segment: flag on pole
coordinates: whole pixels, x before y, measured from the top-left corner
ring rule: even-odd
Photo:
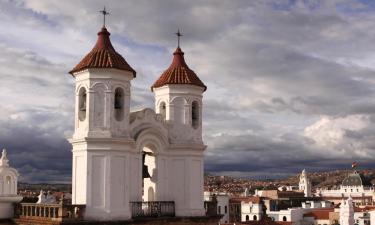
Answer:
[[[358,165],[358,163],[357,162],[353,162],[352,164],[352,168],[356,168]]]

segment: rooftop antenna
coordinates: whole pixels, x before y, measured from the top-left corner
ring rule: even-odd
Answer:
[[[178,41],[178,49],[180,46],[180,37],[182,37],[183,36],[179,29],[178,29],[177,33],[175,33],[177,37]]]
[[[99,11],[102,15],[103,13],[103,27],[105,27],[105,23],[106,19],[105,21],[107,15],[111,14],[107,11],[106,10],[105,5],[103,9],[104,10]]]

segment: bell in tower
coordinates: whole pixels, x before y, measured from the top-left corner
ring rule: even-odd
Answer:
[[[142,179],[147,178],[151,178],[151,177],[148,171],[148,167],[149,166],[145,165],[145,158],[147,153],[147,155],[151,153],[142,152]]]

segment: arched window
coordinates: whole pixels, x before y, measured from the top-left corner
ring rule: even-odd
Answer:
[[[86,117],[86,110],[87,106],[86,101],[87,103],[87,96],[86,89],[82,87],[79,91],[79,106],[78,104],[79,109],[78,116],[80,121],[84,121]]]
[[[154,191],[153,187],[149,187],[148,190],[148,201],[154,201],[155,200],[154,197]]]
[[[255,221],[257,220],[257,216],[255,214],[253,217],[254,222]]]
[[[249,221],[249,215],[246,215],[246,221]]]
[[[197,101],[193,101],[192,104],[191,113],[192,113],[191,117],[192,115],[192,124],[193,128],[198,128],[199,124],[199,105]]]
[[[6,176],[5,179],[4,190],[4,194],[12,194],[12,180],[11,176]]]
[[[283,221],[287,221],[287,217],[285,216],[283,216]]]
[[[124,116],[124,92],[122,88],[117,88],[115,89],[114,100],[114,105],[115,117],[117,121],[119,121],[123,120]]]
[[[159,106],[159,113],[164,117],[162,118],[166,119],[166,103],[165,102],[161,102]]]

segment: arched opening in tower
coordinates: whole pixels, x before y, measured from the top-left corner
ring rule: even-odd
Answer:
[[[156,158],[154,152],[154,146],[151,145],[143,147],[142,154],[142,173],[143,187],[142,196],[142,200],[146,202],[151,201],[155,201],[156,183],[157,179],[156,172]]]

